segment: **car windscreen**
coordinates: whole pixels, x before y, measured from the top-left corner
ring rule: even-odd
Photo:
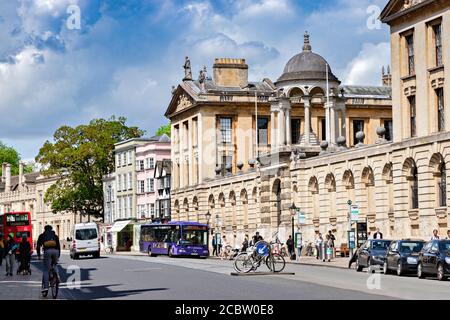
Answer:
[[[372,241],[371,248],[375,250],[385,250],[389,247],[390,243],[389,241]]]
[[[92,240],[97,238],[97,230],[95,229],[78,229],[77,231],[76,229],[75,239],[78,240]]]
[[[422,242],[402,242],[401,244],[400,251],[403,253],[419,253],[422,249],[424,245],[424,243]]]
[[[446,241],[441,242],[441,250],[445,251],[446,252],[450,252],[450,240]]]

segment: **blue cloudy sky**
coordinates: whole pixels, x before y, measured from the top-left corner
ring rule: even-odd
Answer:
[[[289,58],[301,50],[304,30],[310,31],[313,51],[320,53],[327,59],[336,75],[346,84],[380,85],[380,66],[389,63],[389,32],[386,26],[376,29],[367,27],[370,6],[384,7],[388,0],[141,0],[0,0],[0,109],[1,113],[0,140],[17,148],[24,159],[33,159],[46,139],[50,139],[55,129],[64,124],[75,125],[86,122],[95,117],[126,116],[130,124],[138,125],[152,135],[158,126],[167,122],[163,115],[171,96],[171,86],[177,84],[183,77],[184,56],[189,55],[195,76],[204,64],[210,70],[215,57],[245,57],[250,67],[250,80],[260,80],[266,76],[276,81]],[[73,3],[81,8],[81,30],[70,30],[66,27],[67,9]]]

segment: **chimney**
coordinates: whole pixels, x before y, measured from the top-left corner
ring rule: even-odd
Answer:
[[[21,187],[24,182],[24,164],[23,162],[19,162],[19,187],[20,185]]]
[[[2,182],[6,182],[6,167],[7,163],[2,163],[2,176],[1,180]]]
[[[248,66],[244,59],[218,58],[220,59],[215,59],[215,63],[213,67],[213,73],[214,81],[215,85],[219,86],[230,87],[239,87],[244,88],[248,86]]]
[[[5,188],[5,192],[10,192],[11,190],[11,166],[8,162],[6,165]]]

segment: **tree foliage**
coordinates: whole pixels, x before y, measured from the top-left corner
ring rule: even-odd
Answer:
[[[19,173],[19,165],[20,159],[21,161],[20,154],[14,148],[6,145],[2,142],[0,140],[0,164],[5,162],[11,164],[11,175],[18,175]],[[33,171],[33,165],[27,164],[29,165],[25,165],[24,169],[24,173],[29,173]],[[0,165],[0,174],[2,174],[2,169]]]
[[[165,134],[170,137],[171,135],[171,125],[169,122],[167,125],[163,125],[158,128],[156,132],[157,137],[158,136],[164,134]]]
[[[56,130],[54,134],[54,142],[46,141],[36,158],[36,162],[42,165],[41,173],[47,176],[57,176],[58,180],[47,191],[45,195],[45,201],[51,204],[54,213],[67,211],[97,217],[103,217],[103,196],[102,179],[104,175],[114,171],[114,144],[124,140],[141,137],[145,132],[135,127],[127,127],[126,118],[120,117],[116,119],[113,115],[110,119],[94,119],[88,124],[75,127],[63,126]]]

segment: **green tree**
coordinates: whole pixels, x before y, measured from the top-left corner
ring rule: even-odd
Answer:
[[[116,119],[113,115],[110,119],[95,119],[86,125],[80,125],[76,127],[62,126],[54,133],[54,143],[46,141],[36,158],[36,162],[40,163],[44,168],[40,172],[46,176],[56,176],[60,178],[47,191],[45,195],[45,201],[51,204],[53,213],[70,211],[85,216],[91,216],[103,218],[103,196],[102,179],[104,175],[114,171],[114,144],[124,140],[141,137],[145,132],[135,127],[127,127],[126,118],[120,117]]]
[[[159,136],[160,135],[165,134],[170,137],[171,135],[171,125],[169,122],[167,125],[163,125],[158,128],[155,134],[155,135]]]
[[[6,145],[4,143],[0,141],[0,164],[5,162],[11,164],[11,175],[18,175],[19,173],[19,165],[20,159],[21,161],[20,154],[14,148]],[[24,167],[24,173],[29,173],[33,171],[33,166],[29,164]],[[2,174],[2,169],[0,166],[0,174]]]

